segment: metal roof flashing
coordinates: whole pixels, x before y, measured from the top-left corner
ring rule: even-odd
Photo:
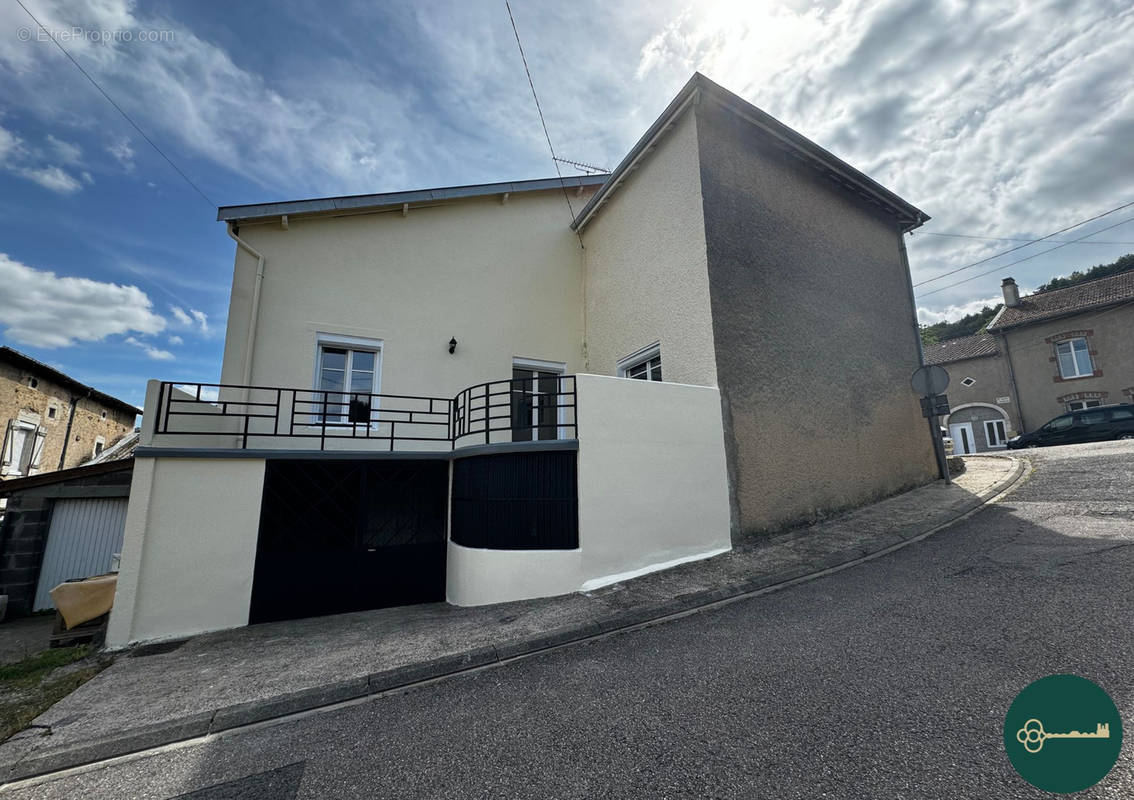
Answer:
[[[236,223],[254,221],[266,221],[284,216],[327,215],[338,213],[362,213],[430,203],[496,195],[600,186],[609,178],[607,174],[559,177],[542,179],[444,187],[387,193],[319,198],[302,200],[218,207],[217,221]]]

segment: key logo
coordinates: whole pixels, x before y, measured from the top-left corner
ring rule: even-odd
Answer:
[[[1004,743],[1009,760],[1023,778],[1041,790],[1057,793],[1077,792],[1092,786],[1108,774],[1116,762],[1121,748],[1122,728],[1117,708],[1107,693],[1095,683],[1075,675],[1057,674],[1037,680],[1019,693],[1009,709],[1004,722]]]

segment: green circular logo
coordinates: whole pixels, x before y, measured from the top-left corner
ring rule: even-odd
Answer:
[[[1122,741],[1121,719],[1115,704],[1103,689],[1091,681],[1075,675],[1057,674],[1035,681],[1017,695],[1006,715],[1003,734],[1006,752],[1013,766],[1024,779],[1042,790],[1058,793],[1078,792],[1092,786],[1107,775],[1117,761]]]

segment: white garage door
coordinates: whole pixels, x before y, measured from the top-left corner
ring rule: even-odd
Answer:
[[[107,572],[111,566],[112,556],[121,552],[128,498],[108,499],[61,499],[56,501],[52,513],[47,541],[34,604],[34,611],[55,608],[49,593],[52,588],[68,579],[89,577]]]

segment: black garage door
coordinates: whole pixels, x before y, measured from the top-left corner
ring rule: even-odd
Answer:
[[[449,463],[443,460],[338,461],[334,460],[272,460],[267,462],[250,615],[253,623],[445,600],[445,526]]]

